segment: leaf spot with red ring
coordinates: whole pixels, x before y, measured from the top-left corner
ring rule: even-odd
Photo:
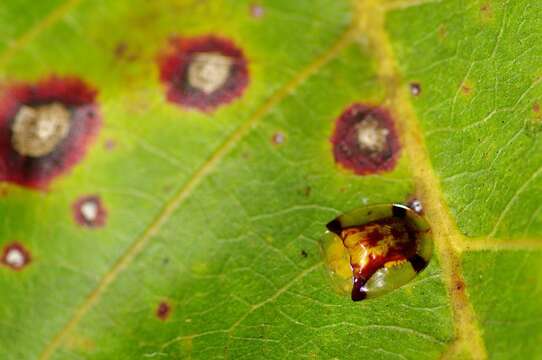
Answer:
[[[2,253],[1,263],[10,268],[16,271],[20,271],[25,267],[31,262],[31,256],[29,251],[21,244],[17,242],[14,242],[5,246]]]
[[[279,131],[279,132],[274,133],[271,140],[274,145],[280,145],[284,143],[286,138],[286,135],[283,133]]]
[[[248,64],[242,50],[230,40],[212,35],[189,38],[173,38],[170,42],[170,48],[159,57],[158,61],[160,69],[160,79],[166,85],[167,91],[166,96],[168,100],[182,106],[206,112],[214,111],[218,107],[228,103],[242,95],[249,82]]]
[[[103,227],[105,225],[107,216],[107,211],[102,202],[101,198],[96,195],[87,195],[81,197],[74,202],[72,206],[73,217],[76,223],[81,226],[91,228]]]
[[[35,83],[15,83],[4,87],[0,99],[0,181],[6,181],[33,189],[46,190],[53,179],[69,170],[83,158],[89,146],[97,134],[101,125],[95,90],[78,78],[51,76]]]
[[[410,84],[410,89],[411,95],[415,96],[419,96],[420,95],[422,90],[421,85],[421,84],[417,82],[414,82]]]
[[[335,161],[345,168],[359,175],[365,175],[393,170],[396,163],[400,149],[400,145],[393,121],[388,111],[382,108],[357,103],[352,105],[343,112],[336,121],[334,132],[331,137],[332,149]]]

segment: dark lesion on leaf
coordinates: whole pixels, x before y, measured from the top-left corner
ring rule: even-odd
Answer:
[[[171,314],[172,308],[171,304],[167,301],[163,300],[156,307],[155,311],[155,315],[159,320],[163,321],[167,320],[170,316]]]
[[[31,261],[31,256],[30,251],[26,248],[19,242],[12,242],[12,243],[5,245],[2,251],[1,263],[5,266],[12,269],[12,270],[19,271],[26,267]]]
[[[0,181],[7,181],[26,187],[45,190],[54,177],[66,172],[83,158],[90,144],[96,136],[101,125],[95,90],[79,78],[71,77],[59,77],[53,75],[35,83],[16,83],[6,86],[0,97]]]
[[[347,108],[335,122],[335,129],[330,139],[333,147],[333,155],[337,163],[359,175],[365,175],[393,170],[399,154],[400,146],[399,141],[392,118],[388,111],[382,108],[356,103]]]
[[[72,205],[72,209],[74,221],[80,226],[90,228],[96,228],[105,226],[107,218],[107,211],[101,199],[98,195],[86,195],[78,198]]]
[[[218,107],[229,103],[242,95],[249,82],[248,62],[242,50],[229,39],[213,35],[208,35],[199,37],[185,38],[171,38],[169,49],[159,56],[160,78],[167,88],[167,99],[172,102],[185,107],[192,108],[207,112],[213,111]]]
[[[418,96],[421,94],[422,88],[420,83],[418,82],[411,82],[409,85],[410,89],[410,93],[414,96]]]
[[[407,212],[406,208],[401,206],[393,205],[392,206],[392,212],[393,216],[399,218],[403,218],[406,216]]]
[[[128,62],[132,62],[136,61],[139,57],[140,56],[139,51],[136,50],[132,48],[127,44],[129,43],[123,42],[122,41],[117,43],[113,51],[115,58],[120,61]]]
[[[481,19],[484,23],[485,22],[492,20],[494,16],[493,14],[493,10],[490,2],[486,2],[480,5],[480,13]]]
[[[284,143],[286,139],[286,137],[284,133],[280,131],[276,131],[272,136],[271,141],[273,145],[280,145]]]

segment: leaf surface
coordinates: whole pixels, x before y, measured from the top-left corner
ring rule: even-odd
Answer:
[[[382,359],[493,358],[540,358],[539,345],[542,338],[542,289],[540,171],[541,23],[541,5],[534,1],[341,1],[329,0],[301,1],[48,1],[33,3],[9,0],[0,5],[0,90],[17,81],[34,82],[52,74],[77,76],[96,87],[103,125],[82,161],[64,175],[55,178],[46,192],[2,183],[0,244],[19,242],[31,252],[31,262],[21,272],[0,266],[0,353],[5,359],[272,358],[359,358]],[[404,203],[413,196],[420,198],[435,236],[436,253],[426,270],[404,287],[376,299],[355,303],[332,289],[319,243],[327,222],[342,212],[367,204]],[[209,34],[228,38],[243,50],[249,65],[250,82],[242,96],[208,114],[167,102],[157,59],[172,37],[191,37]],[[336,118],[354,102],[381,106],[391,112],[403,146],[394,170],[361,177],[335,163],[330,140]],[[78,226],[72,215],[73,202],[88,194],[99,195],[107,211],[106,226],[92,229]],[[422,90],[416,97],[409,91],[413,82]]]

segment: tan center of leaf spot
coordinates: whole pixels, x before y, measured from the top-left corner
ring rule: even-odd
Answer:
[[[12,127],[12,144],[14,148],[20,155],[34,157],[40,157],[51,153],[60,142],[67,136],[70,126],[70,113],[64,106],[58,103],[51,104],[34,107],[23,105],[16,115],[14,123]]]
[[[356,126],[357,132],[357,139],[361,150],[365,150],[374,153],[381,153],[385,151],[387,147],[387,139],[389,132],[389,130],[383,127],[379,126],[379,122],[375,119],[369,115],[368,117],[361,122]]]
[[[94,201],[85,201],[81,206],[80,210],[83,217],[87,222],[92,222],[96,220],[97,219],[98,211],[98,206],[96,202]]]
[[[26,261],[25,257],[21,250],[16,248],[13,248],[8,251],[5,257],[5,263],[13,267],[14,268],[21,268],[25,265]]]
[[[231,67],[233,62],[231,58],[215,52],[208,53],[199,53],[194,55],[188,69],[188,81],[191,86],[207,94],[214,92],[225,84],[229,76]]]

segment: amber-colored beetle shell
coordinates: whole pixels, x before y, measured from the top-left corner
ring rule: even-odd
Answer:
[[[354,209],[339,216],[327,224],[328,232],[324,238],[324,250],[326,254],[326,261],[332,277],[337,285],[339,291],[344,292],[351,288],[352,300],[357,301],[382,295],[400,287],[407,283],[426,267],[432,255],[433,247],[430,226],[424,218],[408,207],[400,204],[379,204]],[[404,223],[404,226],[410,230],[408,238],[416,243],[410,245],[410,253],[405,255],[404,260],[385,261],[379,266],[366,279],[357,275],[353,266],[352,261],[342,237],[345,229],[358,228],[368,224],[390,223]]]

